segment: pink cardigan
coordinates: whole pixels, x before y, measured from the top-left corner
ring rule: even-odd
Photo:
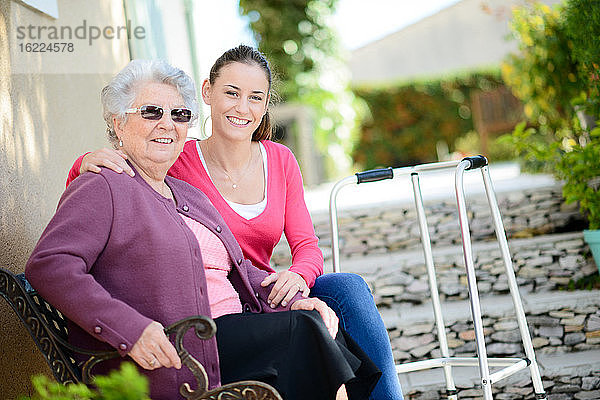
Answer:
[[[169,175],[185,181],[204,192],[219,212],[236,238],[246,258],[250,259],[255,266],[269,272],[274,272],[269,263],[274,248],[284,232],[291,249],[292,265],[289,270],[300,274],[306,281],[309,287],[313,286],[315,279],[323,273],[323,257],[304,199],[304,193],[300,171],[297,161],[289,149],[283,145],[269,141],[262,141],[267,153],[268,166],[267,205],[264,211],[257,217],[247,220],[233,211],[215,187],[203,166],[198,154],[195,139],[185,143],[183,152],[169,171]],[[67,184],[77,177],[81,163],[81,156],[75,163],[69,173]]]

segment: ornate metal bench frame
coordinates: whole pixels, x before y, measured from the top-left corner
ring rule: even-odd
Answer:
[[[92,351],[75,347],[68,343],[67,320],[60,312],[42,298],[31,286],[22,274],[16,275],[0,267],[0,294],[13,309],[30,334],[36,345],[43,355],[57,381],[64,384],[79,383],[90,384],[92,377],[92,369],[96,364],[119,356],[117,351]],[[180,394],[187,399],[194,400],[222,399],[283,400],[276,390],[268,384],[256,381],[243,381],[229,384],[207,391],[208,379],[203,365],[192,356],[183,346],[183,336],[189,329],[194,328],[197,337],[204,340],[209,339],[216,333],[216,325],[211,318],[204,316],[193,316],[177,322],[164,329],[168,336],[175,335],[175,346],[183,365],[190,369],[196,380],[195,390],[187,383],[181,384]],[[77,363],[72,355],[76,353],[90,357],[81,364]]]

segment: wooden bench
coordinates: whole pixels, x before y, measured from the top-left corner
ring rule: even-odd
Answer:
[[[56,309],[42,298],[31,286],[22,274],[16,275],[0,267],[0,293],[13,309],[29,333],[48,364],[56,380],[62,384],[77,383],[90,384],[92,377],[92,368],[99,363],[119,356],[117,351],[98,352],[78,348],[68,343],[67,319]],[[187,382],[180,386],[180,394],[189,400],[212,399],[233,399],[283,400],[276,390],[268,384],[256,381],[243,381],[225,385],[208,391],[208,379],[204,367],[183,347],[183,335],[193,327],[197,336],[204,340],[211,338],[216,332],[216,326],[211,318],[204,316],[193,316],[175,323],[164,329],[167,336],[175,335],[175,346],[183,365],[191,370],[196,380],[195,390]],[[79,363],[75,361],[74,354],[80,354],[87,357],[86,361]]]

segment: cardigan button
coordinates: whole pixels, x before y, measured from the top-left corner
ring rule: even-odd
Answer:
[[[185,204],[182,208],[182,209],[184,212],[188,212],[189,211],[189,207],[186,205]]]
[[[120,349],[124,351],[125,350],[127,350],[127,345],[125,343],[121,343],[119,346]]]
[[[101,334],[102,332],[102,328],[100,326],[96,326],[94,329],[94,332],[97,334]]]
[[[220,225],[217,225],[216,227],[216,231],[219,233],[221,233],[222,229]]]

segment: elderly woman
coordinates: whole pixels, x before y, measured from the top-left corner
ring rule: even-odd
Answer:
[[[35,288],[71,320],[69,340],[78,346],[99,349],[116,348],[122,356],[132,358],[149,377],[152,399],[178,399],[180,383],[193,381],[191,374],[183,370],[175,349],[163,332],[163,326],[192,315],[211,315],[217,324],[217,337],[204,342],[189,335],[185,347],[205,365],[211,387],[243,379],[261,380],[276,387],[285,399],[333,399],[342,384],[346,386],[349,398],[365,399],[378,379],[379,371],[354,342],[338,326],[338,318],[323,301],[297,295],[285,306],[271,307],[267,299],[273,286],[260,286],[267,275],[243,258],[242,251],[221,216],[201,191],[166,174],[182,151],[188,128],[198,114],[193,81],[182,71],[163,62],[135,60],[128,64],[101,92],[104,115],[113,144],[125,154],[135,178],[104,169],[98,174],[85,173],[69,186],[60,200],[56,213],[43,233],[26,266],[26,276]]]

